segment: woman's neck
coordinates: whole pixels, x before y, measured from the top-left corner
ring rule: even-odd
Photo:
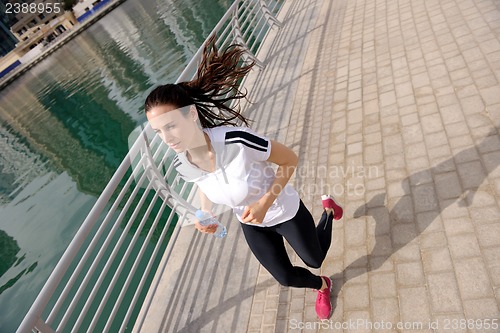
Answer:
[[[211,142],[209,136],[203,132],[203,139],[197,140],[199,143],[195,148],[187,149],[186,154],[188,161],[199,168],[209,172],[215,171],[215,153],[212,149]]]

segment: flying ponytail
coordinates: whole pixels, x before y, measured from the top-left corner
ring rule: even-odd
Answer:
[[[239,121],[248,126],[249,119],[241,115],[239,100],[246,97],[247,93],[243,93],[238,87],[241,80],[251,69],[255,63],[239,66],[244,50],[238,45],[234,44],[229,46],[220,54],[215,43],[216,37],[215,33],[208,40],[204,48],[201,62],[198,67],[196,77],[191,81],[159,86],[150,93],[145,102],[146,113],[153,107],[161,105],[170,104],[180,108],[192,104],[196,106],[202,128],[209,128],[226,125],[237,126]],[[234,101],[234,106],[229,104]]]

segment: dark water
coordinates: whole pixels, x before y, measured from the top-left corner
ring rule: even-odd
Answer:
[[[232,2],[228,0],[177,0],[165,1],[143,0],[127,0],[126,2],[0,92],[0,333],[15,331],[64,251],[128,150],[128,135],[140,123],[144,122],[143,102],[148,92],[158,83],[173,82]]]

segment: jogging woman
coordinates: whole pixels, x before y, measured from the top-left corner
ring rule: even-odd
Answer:
[[[298,157],[292,150],[280,143],[258,134],[247,127],[238,127],[238,121],[248,126],[248,120],[240,112],[239,107],[229,108],[227,103],[247,96],[237,89],[237,81],[249,72],[253,64],[237,67],[244,50],[233,44],[221,53],[216,49],[214,35],[205,45],[202,61],[198,68],[197,77],[192,81],[159,86],[150,93],[145,102],[146,115],[152,127],[177,154],[174,163],[177,170],[183,178],[198,185],[201,195],[201,208],[209,212],[213,203],[230,206],[240,222],[247,242],[254,255],[282,286],[317,289],[316,313],[320,319],[327,319],[331,314],[330,294],[332,282],[328,277],[315,275],[307,269],[292,265],[286,251],[283,239],[284,237],[307,266],[314,268],[320,268],[330,246],[333,219],[341,219],[343,211],[330,196],[322,196],[322,203],[325,210],[317,226],[308,210],[301,201],[297,192],[288,182],[298,164]],[[213,233],[216,226],[202,226],[197,220],[196,228],[202,232]],[[229,91],[229,97],[223,97]],[[277,165],[276,171],[271,167]]]

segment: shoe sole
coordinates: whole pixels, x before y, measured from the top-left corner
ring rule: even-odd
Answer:
[[[329,315],[327,319],[328,319],[332,316],[333,310],[333,308],[331,300],[331,293],[333,289],[333,282],[329,277],[330,283],[330,288],[329,286],[330,294],[330,299],[329,297],[330,305],[330,310],[331,308]]]

